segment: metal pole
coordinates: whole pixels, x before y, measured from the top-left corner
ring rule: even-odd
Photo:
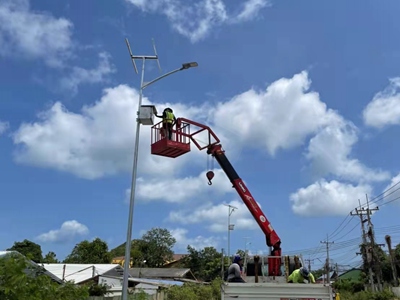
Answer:
[[[145,63],[146,59],[142,59],[142,68],[140,88],[138,110],[137,109],[136,130],[134,156],[133,165],[131,186],[130,199],[129,216],[128,221],[127,235],[125,251],[124,276],[123,277],[122,300],[128,300],[128,281],[130,262],[130,255],[132,236],[132,229],[134,209],[134,200],[136,185],[137,170],[138,158],[139,140],[140,132],[139,111],[141,106],[142,100],[143,89],[142,88],[144,79]]]
[[[230,214],[231,216],[230,212],[230,208],[228,208],[228,258],[230,261]]]
[[[152,56],[133,56],[128,40],[126,38],[126,43],[129,51],[132,62],[137,74],[135,59],[142,59],[142,67],[139,96],[139,99],[136,122],[137,124],[136,129],[134,153],[132,176],[130,196],[129,216],[128,221],[127,236],[125,250],[125,258],[123,279],[122,296],[122,300],[128,300],[128,283],[130,260],[130,256],[132,236],[132,230],[134,210],[134,203],[135,197],[136,183],[138,164],[139,141],[140,133],[140,125],[139,114],[142,103],[143,89],[155,82],[179,71],[186,70],[198,66],[197,62],[191,62],[182,64],[182,67],[178,69],[169,72],[156,78],[153,80],[144,84],[144,80],[145,64],[146,59],[154,60],[158,60],[158,56],[155,49],[154,40],[153,42],[154,50],[156,55]]]

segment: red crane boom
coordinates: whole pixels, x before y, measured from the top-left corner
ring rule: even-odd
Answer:
[[[281,265],[282,260],[281,255],[281,240],[265,215],[253,197],[251,193],[226,156],[219,139],[213,131],[208,126],[183,118],[178,118],[176,124],[176,128],[173,132],[173,138],[170,140],[161,137],[160,133],[161,127],[161,122],[153,126],[154,134],[152,132],[152,154],[173,157],[179,156],[190,151],[190,140],[194,143],[199,150],[207,149],[207,153],[215,158],[229,179],[244,203],[247,207],[265,235],[267,246],[272,248],[271,254],[268,258],[268,272],[269,276],[282,276]],[[194,136],[204,131],[208,132],[208,142],[206,146],[201,146]],[[190,131],[190,125],[197,127],[198,130],[192,133]]]

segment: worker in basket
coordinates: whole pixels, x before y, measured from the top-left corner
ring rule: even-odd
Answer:
[[[245,283],[245,281],[242,277],[243,260],[240,255],[235,255],[234,260],[233,258],[233,263],[229,266],[227,274],[227,281],[230,282],[240,282]]]
[[[315,279],[312,273],[309,272],[308,269],[304,267],[300,267],[300,268],[293,271],[288,278],[288,283],[305,283],[304,280],[307,280],[309,284],[310,283],[315,283]]]
[[[176,121],[176,118],[174,114],[172,109],[168,107],[169,108],[165,108],[162,115],[155,115],[158,117],[163,119],[163,129],[161,132],[162,137],[163,137],[167,136],[170,141],[172,138],[172,130],[174,125]]]

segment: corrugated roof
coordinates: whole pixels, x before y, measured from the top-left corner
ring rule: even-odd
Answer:
[[[120,271],[123,270],[120,265],[116,264],[42,264],[46,270],[52,273],[59,278],[68,281],[74,281],[75,283],[79,283],[114,270],[117,269]]]
[[[130,270],[129,268],[130,275],[133,277],[139,277],[139,273],[140,273],[140,277],[151,278],[182,278],[191,271],[190,270],[189,268],[131,268]]]

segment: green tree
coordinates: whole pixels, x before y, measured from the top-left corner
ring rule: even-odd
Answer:
[[[18,300],[22,299],[27,300],[68,300],[72,299],[79,300],[86,300],[89,295],[87,287],[81,286],[77,286],[72,283],[68,282],[61,284],[55,282],[48,276],[44,274],[43,269],[37,265],[29,264],[27,259],[25,257],[18,255],[10,255],[0,258],[0,279],[1,283],[0,288],[0,299],[5,300]]]
[[[50,251],[51,252],[48,252],[45,256],[42,261],[44,263],[49,263],[47,264],[54,263],[59,263],[59,260],[56,258],[56,254],[54,252]]]
[[[138,241],[134,248],[136,252],[141,254],[140,259],[141,261],[146,260],[146,265],[149,267],[160,267],[166,262],[164,261],[172,260],[174,251],[172,249],[176,242],[176,240],[167,229],[159,228],[152,228],[143,235],[141,241]]]
[[[66,258],[63,262],[66,263],[94,264],[111,263],[111,258],[110,254],[108,251],[108,247],[107,243],[99,238],[95,238],[92,242],[85,240],[77,244],[72,251]]]
[[[372,250],[371,244],[360,244],[360,250],[362,254],[363,258],[363,272],[367,274],[369,273],[368,266],[369,268],[368,260],[369,256],[372,256],[372,253],[375,252],[376,258],[381,268],[382,274],[382,280],[385,282],[392,282],[392,274],[390,261],[389,257],[379,245],[375,245]],[[378,274],[378,264],[374,264],[372,267],[374,274]],[[367,275],[364,279],[364,282],[367,283],[368,281]],[[374,277],[374,281],[377,282],[376,277]]]
[[[11,251],[16,251],[30,259],[35,262],[38,263],[42,262],[43,259],[41,246],[29,240],[26,239],[21,242],[15,242],[13,246],[10,248],[6,250]]]
[[[199,279],[206,281],[211,281],[220,276],[221,268],[221,253],[217,251],[214,247],[206,247],[201,250],[197,250],[189,245],[187,248],[188,254],[183,260],[185,267],[190,268],[194,275]]]

